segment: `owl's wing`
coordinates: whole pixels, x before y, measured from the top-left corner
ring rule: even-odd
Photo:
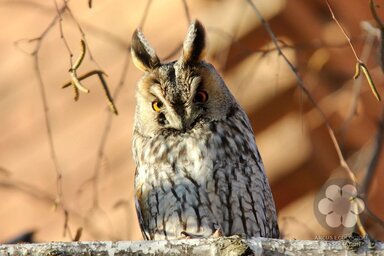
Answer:
[[[254,139],[254,134],[248,119],[244,112],[240,109],[226,122],[217,123],[215,129],[216,133],[212,138],[212,143],[215,147],[214,155],[213,177],[209,191],[212,191],[211,195],[213,204],[212,208],[223,229],[225,235],[232,235],[237,234],[244,235],[248,237],[256,236],[271,237],[278,237],[278,232],[275,208],[267,178],[264,171],[264,167]]]
[[[145,226],[145,224],[144,219],[142,214],[142,210],[140,206],[139,199],[138,197],[142,195],[141,194],[136,192],[135,198],[135,206],[138,218],[140,228],[144,239],[146,240],[150,240],[150,236],[148,232],[148,230]],[[136,167],[135,173],[137,172],[137,168]]]
[[[142,217],[140,206],[137,198],[135,198],[135,205],[137,214],[140,227],[143,237],[145,240],[149,240],[150,239],[149,236],[148,232],[146,232],[144,225],[143,215]]]

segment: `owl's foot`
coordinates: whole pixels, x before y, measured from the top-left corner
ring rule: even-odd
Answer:
[[[220,228],[216,229],[216,230],[211,236],[211,237],[216,238],[218,238],[224,236],[223,232],[222,232],[221,228]]]
[[[203,238],[204,236],[202,235],[192,234],[185,231],[182,231],[181,233],[182,237],[183,235],[185,239]]]
[[[183,231],[182,230],[181,235],[186,239],[201,238],[206,237],[205,235],[193,234],[189,233],[185,231]],[[213,233],[208,237],[213,238],[218,238],[224,236],[223,232],[222,232],[221,228],[217,228],[214,233]]]

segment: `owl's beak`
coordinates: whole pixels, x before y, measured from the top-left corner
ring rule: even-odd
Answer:
[[[178,130],[182,132],[186,132],[189,128],[190,124],[190,122],[184,118],[179,116],[175,116],[175,118],[171,118],[173,119],[168,121],[170,121],[169,123],[172,128]]]
[[[170,123],[174,129],[176,129],[182,132],[185,132],[190,129],[190,125],[192,124],[192,121],[185,108],[183,107],[185,106],[177,106],[173,109],[175,110],[175,114]]]

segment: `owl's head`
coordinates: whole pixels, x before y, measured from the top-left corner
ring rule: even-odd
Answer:
[[[159,132],[166,130],[170,130],[180,132],[186,132],[194,128],[196,124],[204,122],[218,121],[225,118],[230,110],[236,103],[224,82],[212,65],[203,61],[203,56],[205,45],[205,32],[204,28],[200,22],[194,21],[190,26],[187,34],[183,43],[182,53],[178,60],[168,63],[162,63],[157,56],[155,51],[149,44],[143,35],[141,31],[137,30],[133,33],[131,48],[132,59],[136,67],[145,72],[138,84],[136,95],[137,103],[135,121],[135,129],[142,134],[148,136],[152,136]]]

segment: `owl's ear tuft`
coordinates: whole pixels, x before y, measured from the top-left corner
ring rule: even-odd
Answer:
[[[183,47],[183,52],[180,61],[183,63],[187,64],[196,62],[202,59],[204,54],[205,44],[205,30],[202,24],[197,20],[195,20],[190,26],[187,34],[184,40]]]
[[[133,34],[131,42],[131,53],[133,62],[137,68],[138,68],[143,71],[150,71],[154,69],[160,65],[160,61],[155,51],[148,42],[141,31],[137,28]]]

